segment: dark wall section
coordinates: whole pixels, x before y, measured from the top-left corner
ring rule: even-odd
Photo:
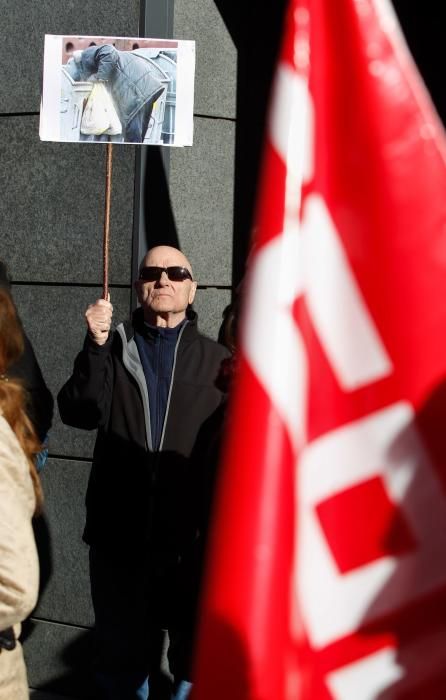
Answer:
[[[245,271],[245,263],[249,248],[257,182],[259,171],[268,101],[277,54],[280,47],[281,31],[286,0],[266,0],[261,8],[255,3],[234,3],[230,0],[216,0],[216,4],[236,46],[238,59],[237,68],[237,122],[236,145],[236,164],[234,186],[234,224],[233,279],[235,286],[239,283]]]
[[[393,0],[393,4],[403,29],[409,47],[433,100],[437,110],[444,124],[446,124],[446,91],[444,87],[444,67],[446,60],[446,51],[444,37],[444,23],[440,17],[441,4],[432,0],[427,0],[421,4],[418,0]]]

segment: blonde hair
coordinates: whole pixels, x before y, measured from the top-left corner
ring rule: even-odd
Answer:
[[[9,293],[3,289],[0,289],[0,408],[5,419],[13,431],[27,459],[36,499],[36,514],[40,511],[43,500],[43,496],[39,477],[34,462],[36,453],[40,451],[41,446],[33,426],[25,410],[26,402],[26,392],[20,381],[7,376],[8,368],[20,357],[24,349],[24,343],[23,334],[16,310]]]

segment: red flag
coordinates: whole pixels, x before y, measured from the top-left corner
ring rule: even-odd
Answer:
[[[446,144],[443,130],[407,51],[388,0],[291,0],[273,94],[257,213],[256,241],[246,284],[238,371],[229,418],[229,427],[199,640],[195,700],[388,700],[398,698],[444,698],[446,693],[446,312]]]

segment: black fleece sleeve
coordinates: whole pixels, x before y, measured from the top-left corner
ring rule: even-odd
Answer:
[[[75,359],[72,375],[59,392],[57,399],[60,415],[63,423],[75,427],[88,430],[93,430],[105,424],[110,407],[111,397],[111,388],[113,384],[113,366],[111,352],[113,341],[113,333],[111,333],[106,343],[102,347],[93,342],[87,334],[82,350]]]

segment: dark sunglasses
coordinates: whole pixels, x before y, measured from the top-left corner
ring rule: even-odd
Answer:
[[[180,282],[188,279],[192,280],[192,276],[190,272],[187,268],[180,266],[161,267],[153,266],[142,267],[139,274],[139,279],[152,282],[159,281],[163,272],[166,272],[169,280],[176,282]]]

